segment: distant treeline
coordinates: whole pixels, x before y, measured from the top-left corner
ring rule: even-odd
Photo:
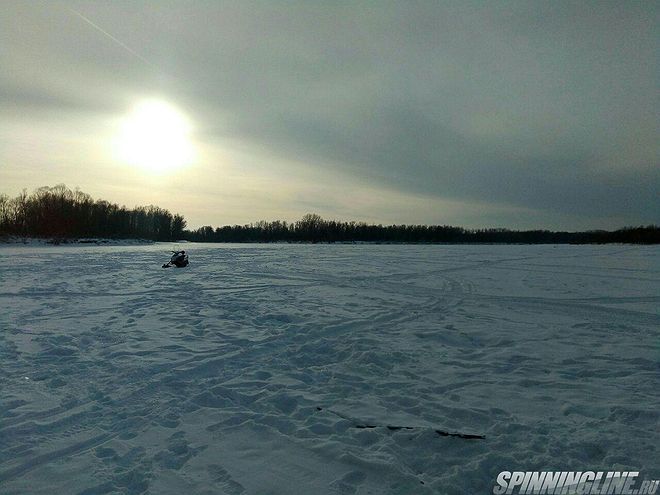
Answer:
[[[660,243],[660,227],[656,226],[627,227],[616,231],[560,232],[543,230],[515,231],[504,229],[485,229],[473,230],[449,226],[407,225],[372,225],[361,222],[343,222],[332,220],[326,220],[315,214],[307,214],[301,220],[290,223],[283,221],[267,222],[263,221],[241,226],[237,225],[214,228],[205,226],[193,231],[187,231],[183,234],[185,239],[198,242],[326,242],[372,242],[413,243],[521,243],[525,244],[574,243],[620,243],[651,244]]]
[[[15,198],[0,194],[0,235],[61,238],[101,237],[112,238],[140,238],[158,241],[185,240],[200,242],[312,242],[446,243],[520,243],[524,244],[605,243],[660,244],[660,227],[654,225],[625,228],[615,231],[559,232],[543,230],[515,231],[504,229],[487,229],[473,230],[449,226],[409,225],[373,225],[362,222],[344,222],[324,219],[317,214],[308,214],[296,222],[278,221],[219,227],[205,226],[192,231],[185,230],[186,224],[184,217],[155,206],[128,208],[102,200],[93,200],[90,195],[77,190],[73,191],[62,185],[42,187],[29,194],[25,191]]]
[[[181,239],[186,225],[185,219],[181,216],[155,206],[137,207],[131,209],[103,200],[95,200],[89,195],[78,190],[72,191],[63,184],[52,187],[41,187],[29,195],[25,190],[16,197],[11,198],[4,194],[0,195],[0,235],[10,235],[32,237],[69,238],[92,237],[119,238],[139,238],[160,241],[165,241]]]

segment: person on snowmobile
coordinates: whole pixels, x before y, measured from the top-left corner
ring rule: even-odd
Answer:
[[[164,268],[172,266],[175,266],[179,268],[186,267],[189,263],[188,256],[183,249],[180,251],[172,251],[172,256],[169,262],[163,265]]]

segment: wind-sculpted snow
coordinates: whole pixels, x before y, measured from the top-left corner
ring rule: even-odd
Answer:
[[[659,430],[660,250],[656,247],[598,246],[184,245],[192,263],[187,269],[161,269],[172,245],[104,247],[0,247],[0,490],[1,494],[51,493],[66,494],[241,494],[361,494],[488,493],[501,470],[631,470],[651,478],[660,478]]]

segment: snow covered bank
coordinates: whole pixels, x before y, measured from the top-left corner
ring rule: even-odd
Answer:
[[[660,336],[660,249],[656,246],[549,246],[185,245],[192,264],[186,269],[160,269],[174,243],[147,246],[34,248],[21,246],[1,246],[0,295],[0,493],[200,493],[392,493],[489,493],[501,470],[633,470],[651,478],[660,478],[658,344]],[[439,435],[436,430],[486,436],[484,440]]]
[[[105,245],[110,246],[141,245],[154,244],[154,242],[146,239],[120,239],[98,238],[40,238],[11,236],[0,236],[0,246],[5,245],[20,245],[36,247],[39,246],[79,245]]]

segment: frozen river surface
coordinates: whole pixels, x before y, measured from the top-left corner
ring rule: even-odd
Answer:
[[[445,494],[489,493],[501,470],[629,470],[660,479],[659,391],[660,323],[660,247],[616,246],[180,245],[190,252],[191,265],[185,269],[160,269],[172,244],[116,247],[0,247],[0,494],[241,494]],[[439,435],[436,431],[486,436],[475,439]]]

